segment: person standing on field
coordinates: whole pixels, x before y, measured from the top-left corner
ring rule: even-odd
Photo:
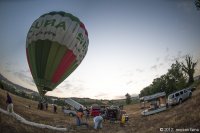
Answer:
[[[7,111],[11,113],[14,112],[13,109],[13,104],[12,99],[8,92],[7,93],[7,98],[6,102],[7,106]]]

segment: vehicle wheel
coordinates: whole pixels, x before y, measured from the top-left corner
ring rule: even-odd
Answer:
[[[179,104],[182,104],[182,99],[180,99],[179,102]]]

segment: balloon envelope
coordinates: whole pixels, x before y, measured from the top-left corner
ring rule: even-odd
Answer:
[[[74,71],[78,66],[81,62],[85,56],[87,52],[89,42],[88,35],[87,31],[83,23],[76,17],[71,14],[63,12],[51,12],[41,16],[36,20],[33,23],[27,35],[26,46],[26,53],[29,66],[34,80],[40,94],[40,95],[44,95],[47,91],[51,91],[58,85]]]

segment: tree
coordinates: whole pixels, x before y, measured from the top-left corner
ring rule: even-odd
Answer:
[[[4,89],[4,87],[2,83],[0,81],[0,88],[3,89]]]
[[[131,102],[131,97],[129,93],[128,93],[125,95],[126,99],[126,104],[130,104]]]
[[[186,78],[183,72],[181,62],[180,64],[177,60],[175,64],[174,62],[171,66],[171,69],[169,69],[167,74],[166,75],[166,79],[168,87],[167,86],[168,91],[165,91],[170,93],[176,90],[178,90],[184,88],[186,85]]]
[[[109,100],[108,103],[110,105],[114,104],[113,103],[113,100]]]
[[[168,69],[168,72],[160,77],[153,80],[152,84],[151,84],[140,91],[140,97],[151,95],[156,93],[165,91],[168,95],[169,94],[175,91],[183,88],[186,87],[186,78],[183,72],[181,62],[180,64],[177,60],[176,62],[172,64],[170,69]]]
[[[194,75],[196,64],[197,66],[197,61],[195,62],[192,61],[192,57],[188,55],[187,54],[185,59],[186,63],[186,66],[183,62],[182,65],[182,70],[187,74],[189,78],[188,83],[189,84],[193,83],[194,81],[193,75]]]
[[[199,9],[200,11],[200,0],[195,0],[195,5],[198,11]]]

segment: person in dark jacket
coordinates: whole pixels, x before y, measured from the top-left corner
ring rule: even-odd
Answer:
[[[48,103],[46,103],[46,110],[48,110]]]
[[[54,103],[54,113],[57,113],[57,107]]]
[[[85,114],[86,122],[88,122],[90,113],[90,110],[87,108],[86,107]]]
[[[78,112],[82,112],[83,114],[83,107],[81,105],[78,111]]]
[[[8,92],[7,93],[7,98],[6,102],[7,106],[7,111],[11,113],[13,112],[13,104],[12,99]]]

